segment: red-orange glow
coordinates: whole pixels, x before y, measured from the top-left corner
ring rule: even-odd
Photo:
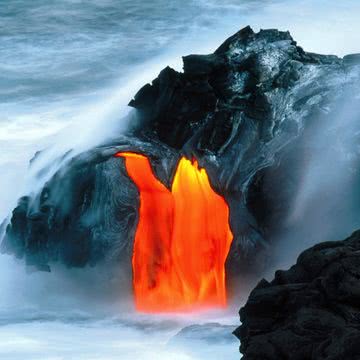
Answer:
[[[183,157],[179,162],[170,192],[155,176],[148,159],[142,155],[131,153],[118,153],[116,156],[125,158],[127,172],[138,188],[140,195],[139,219],[135,236],[132,262],[133,272],[133,283],[136,307],[139,311],[152,312],[183,311],[207,307],[226,307],[225,269],[224,265],[227,257],[232,239],[232,234],[228,223],[229,211],[225,200],[212,189],[205,169],[200,169],[196,161],[192,162]]]

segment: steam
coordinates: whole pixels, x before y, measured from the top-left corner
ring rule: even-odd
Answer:
[[[312,120],[315,124],[307,134],[305,139],[307,151],[299,156],[298,160],[303,163],[300,186],[292,199],[292,208],[286,220],[287,233],[281,235],[279,243],[274,251],[276,259],[275,268],[281,267],[286,268],[293,264],[301,251],[319,242],[344,239],[360,227],[360,220],[358,216],[360,209],[359,201],[360,197],[358,186],[360,179],[358,168],[360,159],[360,88],[356,87],[349,90],[340,101],[334,104],[335,110],[319,118]],[[289,172],[295,170],[290,167]]]
[[[54,137],[54,143],[43,151],[35,160],[30,169],[29,176],[29,181],[25,191],[29,192],[33,191],[36,192],[43,186],[66,161],[75,156],[106,141],[117,137],[127,128],[128,124],[130,108],[127,105],[135,93],[144,83],[149,82],[156,77],[161,68],[166,62],[163,60],[157,63],[155,67],[153,63],[146,63],[136,69],[124,79],[122,79],[120,84],[116,84],[102,92],[96,98],[96,102],[88,101],[81,105],[72,118],[72,122]],[[63,155],[70,152],[70,157],[59,161]],[[41,178],[36,175],[42,172]],[[135,75],[140,73],[141,76]],[[46,172],[42,171],[47,168]]]

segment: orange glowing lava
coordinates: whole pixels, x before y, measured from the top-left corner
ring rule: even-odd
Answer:
[[[125,163],[128,174],[138,188],[140,195],[139,219],[135,236],[132,262],[135,303],[137,310],[147,312],[185,311],[201,308],[226,306],[225,263],[233,237],[229,225],[229,210],[225,200],[212,189],[205,169],[199,168],[198,163],[183,158],[179,161],[170,192],[155,176],[148,159],[142,155],[131,153],[119,153],[115,156],[125,158]]]

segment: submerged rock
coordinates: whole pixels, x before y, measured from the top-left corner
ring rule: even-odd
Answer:
[[[211,344],[218,344],[233,343],[238,342],[232,333],[234,326],[230,325],[224,325],[217,323],[207,323],[202,325],[196,324],[188,326],[179,331],[176,335],[171,338],[168,343],[170,345],[189,345],[189,343],[193,345],[196,343]]]
[[[340,360],[344,359],[353,360],[360,359],[360,231],[356,231],[351,237],[343,241],[321,243],[303,252],[299,257],[296,264],[286,271],[276,271],[274,281],[268,282],[263,279],[251,293],[246,304],[240,311],[240,318],[242,325],[234,332],[241,342],[240,350],[244,355],[243,360],[268,360],[289,359],[294,360],[315,359]]]
[[[156,176],[169,187],[180,156],[195,157],[207,171],[213,188],[225,198],[230,208],[230,223],[234,237],[227,263],[229,277],[243,271],[261,271],[266,264],[267,252],[271,249],[272,235],[282,224],[290,202],[290,197],[302,179],[296,171],[287,172],[288,167],[301,162],[304,151],[317,151],[302,141],[303,135],[310,131],[315,123],[320,123],[337,114],[342,103],[350,98],[358,102],[360,72],[356,56],[344,58],[307,53],[297,45],[288,32],[265,30],[255,33],[250,27],[246,27],[225,41],[212,55],[191,55],[184,57],[184,73],[166,67],[153,82],[141,88],[129,105],[135,108],[131,116],[129,128],[109,142],[76,156],[70,151],[60,156],[58,169],[47,180],[41,189],[22,198],[10,217],[1,246],[2,251],[26,259],[27,264],[49,270],[48,266],[57,261],[71,267],[83,267],[105,261],[120,263],[130,266],[133,239],[138,215],[138,191],[127,175],[122,159],[113,157],[118,151],[133,151],[142,153],[150,158]],[[35,167],[46,151],[33,158],[31,167]],[[52,163],[50,169],[41,170],[39,178],[54,170]]]
[[[173,349],[189,354],[191,358],[202,359],[206,359],[207,357],[214,358],[221,360],[225,360],[236,359],[235,350],[238,345],[238,341],[232,333],[234,326],[230,325],[224,325],[217,323],[206,323],[204,324],[193,324],[182,329],[168,341],[167,346]]]

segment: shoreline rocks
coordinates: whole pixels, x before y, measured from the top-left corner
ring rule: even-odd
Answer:
[[[263,279],[250,294],[247,303],[240,311],[241,326],[236,329],[234,333],[241,341],[240,351],[244,354],[242,360],[276,360],[281,359],[302,360],[307,359],[326,360],[354,360],[360,358],[360,233],[359,230],[343,241],[339,241],[320,243],[305,251],[299,256],[296,264],[286,271],[276,271],[274,280],[270,282]]]

